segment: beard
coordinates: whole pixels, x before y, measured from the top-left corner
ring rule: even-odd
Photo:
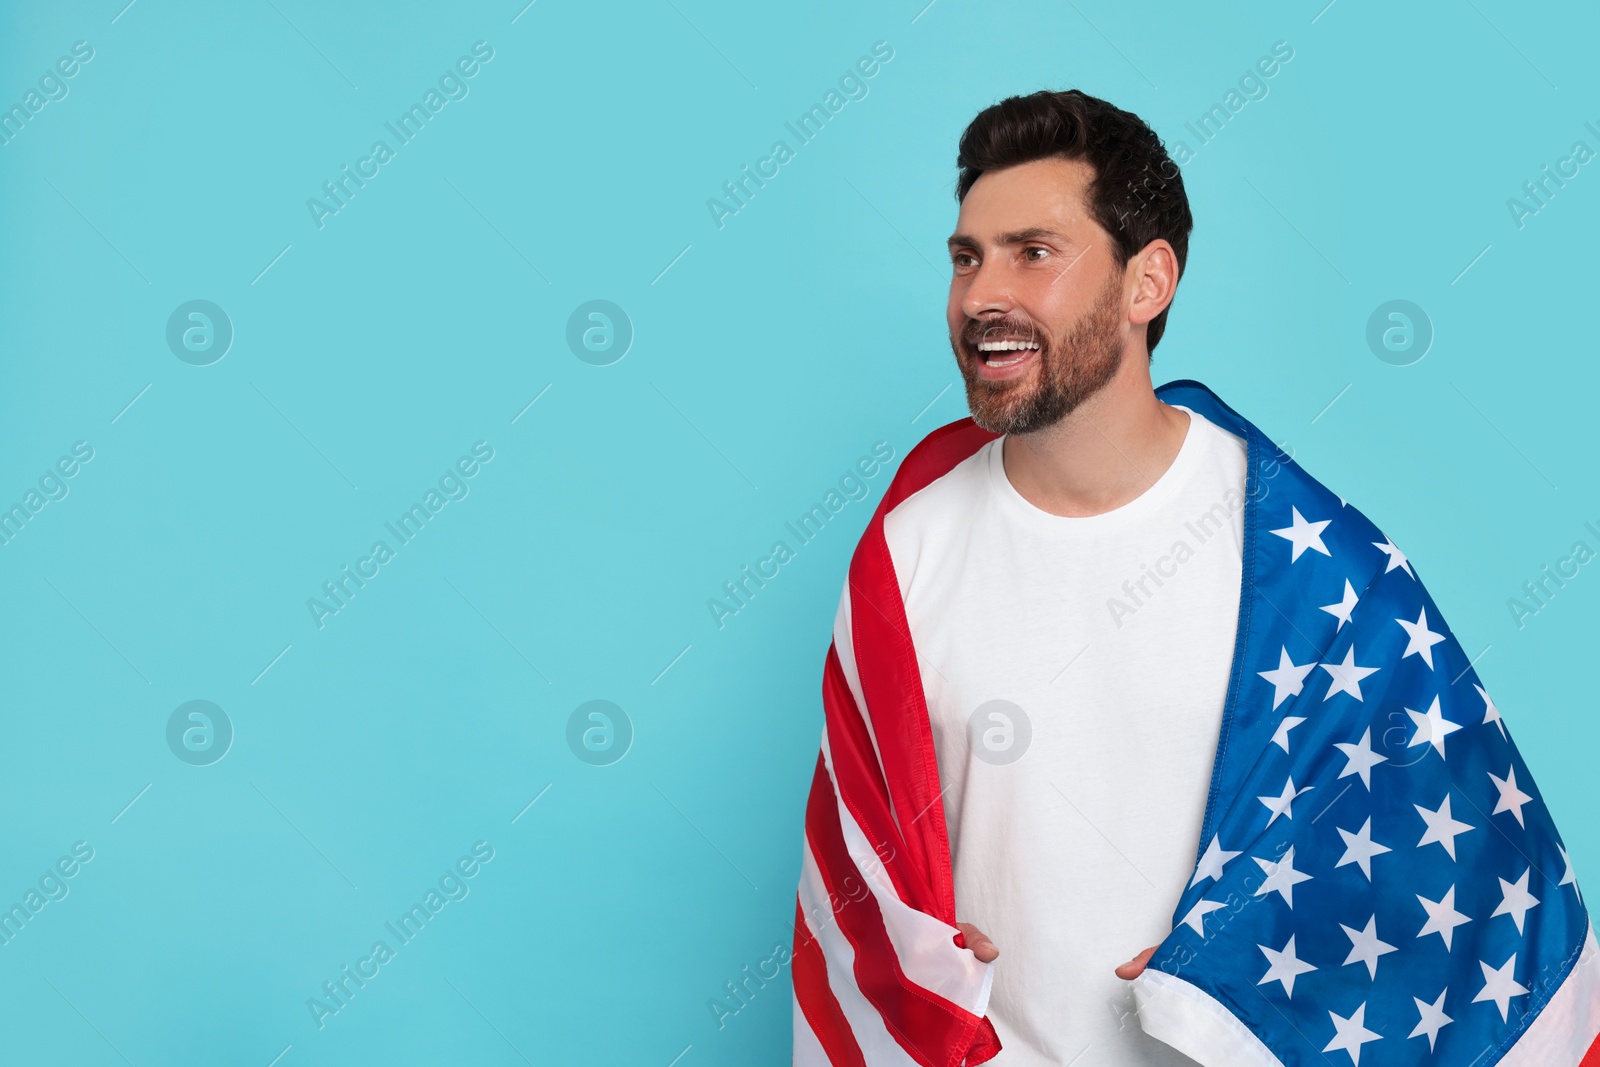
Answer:
[[[956,337],[951,342],[964,380],[970,414],[977,425],[995,434],[1028,434],[1054,425],[1107,385],[1121,366],[1123,353],[1119,335],[1121,276],[1113,271],[1105,286],[1059,346],[1047,338],[1039,337],[1031,321],[969,322],[963,337],[966,349],[976,355],[976,345],[986,333],[1001,336],[1033,335],[1040,343],[1031,385],[1024,377],[994,381],[980,378]]]

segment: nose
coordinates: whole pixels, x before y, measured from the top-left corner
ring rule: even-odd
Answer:
[[[962,308],[967,317],[974,320],[1005,316],[1015,306],[1008,273],[1004,270],[1004,262],[987,257],[971,277],[962,299]]]

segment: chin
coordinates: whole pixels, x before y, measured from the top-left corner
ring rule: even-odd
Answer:
[[[1030,397],[1000,396],[1016,391],[1009,388],[997,391],[980,384],[977,390],[968,387],[968,404],[969,412],[975,424],[991,433],[1010,434],[1025,432],[1032,427],[1026,426]]]

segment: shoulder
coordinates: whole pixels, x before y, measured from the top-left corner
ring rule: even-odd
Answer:
[[[984,446],[1000,436],[976,425],[971,418],[967,417],[937,428],[929,433],[911,449],[897,471],[878,509],[887,524],[891,518],[925,510],[934,502],[972,490]]]
[[[980,428],[968,417],[940,427],[926,435],[906,456],[879,506],[883,535],[896,568],[904,582],[909,579],[927,546],[948,542],[969,523],[973,510],[986,491],[986,447],[1000,436]]]
[[[1291,453],[1284,451],[1268,434],[1199,381],[1180,379],[1162,385],[1156,392],[1168,404],[1180,404],[1200,414],[1238,444],[1244,452],[1252,524],[1246,535],[1260,538],[1264,545],[1288,546],[1296,561],[1327,560],[1336,555],[1351,582],[1359,587],[1384,575],[1399,575],[1405,582],[1417,579],[1415,569],[1395,558],[1400,555],[1392,540],[1369,517],[1306,470]],[[1317,565],[1302,562],[1302,570]]]
[[[1210,438],[1210,444],[1223,461],[1238,467],[1242,471],[1247,460],[1248,452],[1248,443],[1242,435],[1197,411],[1186,407],[1194,428],[1201,434]]]
[[[1310,550],[1310,558],[1336,562],[1358,591],[1392,572],[1399,575],[1394,581],[1421,581],[1409,559],[1365,512],[1306,471],[1297,461],[1269,444],[1255,474],[1254,494],[1263,538],[1278,545],[1287,545],[1297,557]]]
[[[973,457],[985,444],[1000,436],[978,426],[969,416],[944,425],[930,432],[910,450],[896,474],[885,501],[891,506],[940,479],[960,463]]]

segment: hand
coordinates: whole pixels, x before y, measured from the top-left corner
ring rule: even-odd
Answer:
[[[963,936],[966,948],[972,951],[980,962],[992,962],[999,954],[998,949],[988,937],[972,924],[957,923],[956,926]]]
[[[1150,959],[1158,946],[1152,946],[1141,952],[1128,962],[1114,969],[1117,976],[1127,980],[1131,980],[1138,977],[1145,969]]]

